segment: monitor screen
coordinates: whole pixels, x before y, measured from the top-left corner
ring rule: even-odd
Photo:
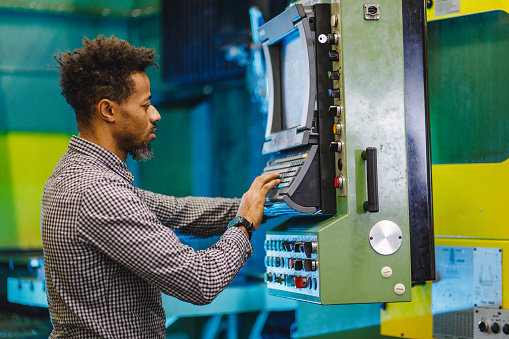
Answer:
[[[305,99],[308,94],[306,93],[306,75],[308,67],[308,62],[306,52],[302,47],[302,43],[298,30],[285,37],[281,44],[281,70],[282,112],[282,129],[284,130],[300,126],[304,109]]]

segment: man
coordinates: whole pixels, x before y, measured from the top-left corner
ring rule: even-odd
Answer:
[[[267,192],[279,183],[278,175],[263,175],[257,178],[241,200],[210,198],[174,198],[138,189],[132,185],[133,177],[125,164],[128,153],[136,160],[147,160],[153,156],[149,144],[155,137],[156,123],[161,117],[151,102],[150,83],[144,69],[155,64],[153,50],[134,47],[118,38],[101,36],[92,41],[83,39],[83,48],[55,56],[60,72],[62,93],[76,113],[79,137],[72,136],[69,147],[45,185],[42,200],[41,225],[45,261],[48,302],[54,328],[50,338],[72,337],[81,338],[165,338],[165,315],[161,305],[161,292],[195,304],[209,304],[234,278],[252,253],[250,234],[260,226]],[[175,232],[202,237],[223,234],[219,241],[207,250],[197,251],[180,243]],[[236,219],[227,229],[227,223],[236,216],[244,218]]]

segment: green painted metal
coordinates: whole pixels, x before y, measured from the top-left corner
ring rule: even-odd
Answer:
[[[293,234],[317,234],[320,288],[320,298],[317,302],[324,304],[345,304],[411,301],[411,280],[408,202],[405,118],[404,101],[404,74],[401,0],[388,0],[380,4],[380,21],[363,20],[364,3],[353,0],[342,0],[340,4],[342,39],[341,43],[344,98],[346,173],[347,196],[337,199],[340,213],[330,218],[311,218],[307,221],[284,224],[269,232],[287,232]],[[369,239],[369,232],[376,223],[383,220],[389,220],[397,224],[402,232],[402,245],[393,255],[380,255],[372,249]],[[378,154],[378,189],[380,209],[377,213],[364,212],[363,203],[367,200],[366,185],[366,165],[360,154],[368,147],[376,147]],[[272,290],[273,295],[289,296],[308,301],[309,297]],[[393,274],[389,279],[382,277],[381,271],[384,266],[392,267]],[[401,295],[394,293],[394,286],[399,283],[405,286],[406,292]]]
[[[509,86],[509,14],[502,11],[495,11],[432,22],[428,23],[428,49],[431,129],[432,143],[432,164],[448,164],[501,162],[509,158],[509,144],[506,139],[509,134],[509,116],[508,112],[509,100],[507,93]]]

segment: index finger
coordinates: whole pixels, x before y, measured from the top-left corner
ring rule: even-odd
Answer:
[[[264,173],[256,178],[253,182],[251,186],[251,188],[259,190],[261,190],[264,185],[269,182],[273,180],[281,178],[279,173]]]

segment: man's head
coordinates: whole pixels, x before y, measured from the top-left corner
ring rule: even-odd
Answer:
[[[155,65],[155,53],[153,49],[132,47],[128,42],[112,37],[100,36],[92,41],[84,37],[83,48],[56,55],[55,59],[59,63],[61,92],[70,106],[74,109],[80,134],[89,135],[94,135],[113,144],[113,151],[118,150],[121,155],[130,153],[135,160],[147,160],[153,156],[148,143],[156,136],[151,133],[155,130],[155,121],[160,119],[159,113],[150,103],[150,83],[145,73],[145,68]]]

